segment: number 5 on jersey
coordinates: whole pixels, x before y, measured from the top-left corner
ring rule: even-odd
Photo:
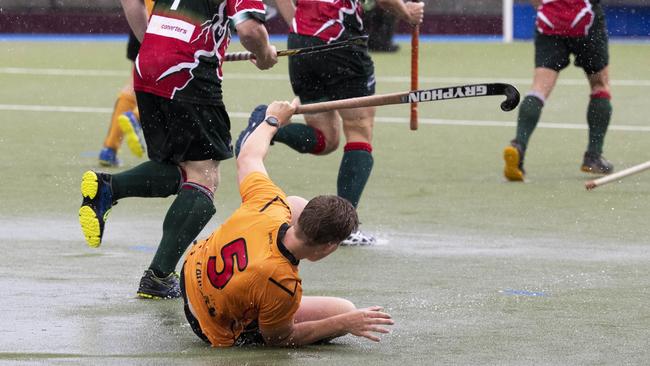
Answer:
[[[217,260],[216,256],[211,256],[208,261],[207,268],[208,279],[213,286],[218,289],[223,289],[234,275],[234,270],[235,262],[236,260],[238,272],[242,272],[246,269],[248,262],[246,243],[243,238],[239,238],[222,247],[221,251],[221,255],[224,265],[222,272],[217,272]]]

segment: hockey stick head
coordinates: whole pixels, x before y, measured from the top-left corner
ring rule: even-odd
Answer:
[[[502,102],[500,106],[502,110],[507,112],[515,109],[519,105],[520,99],[520,94],[517,89],[513,86],[508,84],[504,84],[505,87],[502,93],[506,96],[506,100]]]

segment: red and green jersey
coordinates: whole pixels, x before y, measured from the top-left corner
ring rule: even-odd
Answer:
[[[570,37],[583,37],[587,35],[594,21],[594,14],[590,0],[544,0],[537,10],[536,26],[539,32],[545,35],[552,35]]]
[[[328,43],[335,40],[348,38],[361,35],[363,33],[362,10],[360,0],[296,0],[296,9],[294,19],[291,28],[291,32],[302,35],[317,37]]]
[[[156,0],[138,56],[135,62],[134,83],[135,90],[149,93],[183,102],[222,105],[221,83],[222,77],[222,61],[230,41],[230,27],[249,19],[253,18],[263,22],[265,18],[265,7],[262,0]]]

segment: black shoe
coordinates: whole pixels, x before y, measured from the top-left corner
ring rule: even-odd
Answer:
[[[612,173],[614,169],[612,164],[600,154],[595,153],[591,152],[585,152],[581,169],[584,173],[585,172],[596,174],[607,174]]]
[[[242,146],[246,140],[250,135],[264,120],[266,116],[267,105],[258,105],[253,111],[249,118],[247,127],[241,132],[236,142],[235,147],[235,156],[238,157]]]
[[[157,277],[151,269],[147,269],[144,273],[141,279],[137,295],[142,298],[153,299],[169,299],[181,297],[180,284],[179,276],[175,271],[166,277],[162,278]]]
[[[507,180],[512,181],[524,181],[525,171],[523,167],[524,155],[525,152],[521,146],[516,140],[512,140],[509,146],[505,148],[503,153],[505,164],[504,171],[504,175]]]
[[[105,223],[112,206],[116,204],[113,200],[112,196],[111,181],[112,177],[108,174],[91,171],[87,171],[83,174],[81,184],[82,204],[79,210],[79,222],[88,246],[95,248],[100,246],[104,233]]]

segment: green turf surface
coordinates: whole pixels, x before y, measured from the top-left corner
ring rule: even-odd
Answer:
[[[343,248],[320,263],[301,263],[305,295],[344,296],[360,306],[384,305],[397,323],[379,345],[346,336],[330,345],[291,350],[263,349],[214,350],[204,346],[189,330],[177,301],[151,302],[134,299],[137,282],[154,252],[169,199],[133,199],[121,201],[111,213],[103,246],[97,251],[86,247],[77,224],[79,178],[85,169],[96,168],[96,157],[104,137],[115,96],[129,76],[122,43],[3,43],[0,55],[0,243],[5,261],[0,270],[0,282],[4,295],[0,315],[0,363],[99,364],[186,364],[190,365],[275,364],[472,364],[537,365],[650,364],[650,225],[650,173],[646,172],[586,193],[582,184],[590,177],[578,171],[587,138],[585,117],[589,91],[579,69],[567,69],[545,108],[541,122],[576,128],[539,128],[531,140],[526,163],[528,184],[503,182],[501,151],[514,135],[514,126],[451,126],[448,120],[514,122],[517,114],[499,111],[500,98],[471,99],[420,104],[422,121],[445,122],[441,125],[422,124],[417,132],[408,131],[408,106],[380,107],[374,138],[375,167],[359,208],[364,230],[377,234],[381,244],[372,248]],[[614,114],[604,153],[619,169],[649,160],[648,139],[649,45],[611,45]],[[462,44],[423,44],[420,74],[423,88],[486,80],[511,80],[525,94],[532,74],[532,44]],[[258,104],[291,97],[285,59],[272,70],[260,73],[247,61],[225,65],[224,91],[235,138],[245,123],[243,116]],[[303,156],[279,144],[273,147],[267,165],[272,178],[289,193],[307,196],[334,192],[340,152],[324,157]],[[407,90],[409,54],[404,48],[398,55],[375,54],[379,93]],[[222,183],[216,195],[217,212],[206,234],[239,205],[232,161],[223,162]],[[95,108],[94,112],[42,111],[43,106]],[[125,169],[139,163],[124,147],[120,155]],[[49,75],[62,68],[69,76]]]

